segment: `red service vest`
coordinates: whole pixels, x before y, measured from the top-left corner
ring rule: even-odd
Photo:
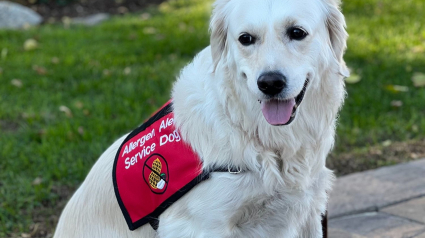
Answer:
[[[209,173],[202,170],[202,162],[198,156],[187,143],[183,141],[178,130],[174,127],[174,115],[171,101],[169,101],[156,113],[147,121],[128,135],[121,145],[116,155],[113,168],[113,181],[116,197],[125,219],[130,230],[134,230],[149,222],[155,228],[158,223],[158,219],[159,215],[198,183],[208,178]]]

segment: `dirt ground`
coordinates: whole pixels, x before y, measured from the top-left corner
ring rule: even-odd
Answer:
[[[70,198],[77,188],[63,186],[65,187],[53,187],[52,192],[57,194],[59,197],[57,201],[51,203],[47,203],[42,206],[38,208],[32,213],[33,221],[34,222],[29,228],[29,232],[20,234],[14,234],[10,237],[35,238],[49,238],[53,237],[54,230],[56,226],[61,212]]]
[[[397,142],[386,141],[381,145],[370,147],[359,151],[336,154],[338,153],[331,153],[328,157],[327,162],[327,166],[335,172],[339,176],[361,171],[373,169],[383,166],[395,164],[412,160],[423,158],[425,158],[425,140],[421,140],[417,141]]]

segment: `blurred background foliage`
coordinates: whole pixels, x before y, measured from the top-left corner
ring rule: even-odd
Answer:
[[[65,17],[79,17],[92,14],[100,13],[123,14],[130,12],[138,12],[143,11],[146,7],[155,6],[165,1],[163,0],[12,0],[10,1],[15,2],[31,8],[43,16],[45,20],[49,21],[53,18],[59,19]]]
[[[209,44],[208,25],[211,9],[211,0],[169,0],[157,6],[148,5],[162,1],[147,2],[139,8],[125,2],[115,3],[114,8],[126,6],[128,10],[97,26],[89,27],[71,24],[63,19],[64,13],[77,14],[69,10],[59,10],[55,13],[46,13],[45,18],[56,18],[40,26],[17,31],[0,31],[0,161],[0,237],[47,237],[51,235],[61,210],[69,197],[81,182],[100,154],[115,140],[138,125],[168,99],[172,83],[181,68],[191,60],[196,53]],[[336,146],[328,161],[328,165],[340,175],[418,158],[425,157],[425,90],[423,84],[425,69],[425,2],[421,0],[392,1],[388,0],[352,0],[344,2],[343,9],[347,22],[350,36],[345,59],[353,74],[347,81],[347,98],[339,118]],[[36,2],[27,2],[31,6],[48,6],[47,10],[52,9],[55,3]],[[64,6],[85,5],[81,2],[65,2]],[[94,9],[82,11],[88,13],[98,11]]]

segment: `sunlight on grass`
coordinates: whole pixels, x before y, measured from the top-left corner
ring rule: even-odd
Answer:
[[[57,214],[57,201],[59,197],[56,191],[68,186],[74,187],[82,181],[90,168],[102,151],[118,137],[136,127],[159,106],[168,100],[171,85],[180,69],[199,51],[208,44],[208,32],[209,6],[203,1],[175,1],[161,5],[160,10],[150,9],[143,13],[114,18],[96,27],[90,28],[72,25],[67,28],[60,24],[47,25],[23,31],[0,31],[0,81],[3,85],[0,89],[0,126],[1,131],[0,170],[0,237],[27,231],[33,222],[33,217],[40,216],[40,208],[51,207],[50,213]]]
[[[425,56],[424,52],[425,42],[424,14],[425,8],[425,2],[411,0],[407,1],[371,0],[344,1],[344,11],[348,25],[348,31],[350,35],[348,42],[348,49],[345,59],[354,72],[361,76],[362,81],[354,85],[347,85],[348,97],[342,112],[338,132],[337,150],[348,151],[354,146],[366,146],[376,144],[388,139],[395,140],[403,140],[424,137],[425,125],[425,120],[423,120],[425,103],[425,93],[423,89],[414,87],[411,79],[414,72],[424,72]],[[389,85],[396,85],[409,89],[405,94],[387,90]],[[401,107],[393,107],[395,100],[403,103]]]

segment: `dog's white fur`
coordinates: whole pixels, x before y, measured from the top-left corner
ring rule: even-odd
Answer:
[[[211,22],[211,45],[198,54],[190,65],[184,68],[173,89],[175,121],[183,137],[201,157],[205,167],[217,165],[229,165],[241,167],[245,171],[237,175],[223,172],[211,174],[211,178],[201,183],[174,204],[161,215],[159,228],[156,233],[148,224],[134,231],[129,231],[114,195],[111,173],[115,154],[124,137],[115,142],[100,158],[69,202],[63,212],[56,230],[55,237],[121,237],[200,238],[237,237],[250,238],[281,237],[318,238],[322,236],[321,225],[321,215],[326,209],[327,193],[331,188],[333,173],[325,167],[325,159],[334,142],[336,117],[345,95],[343,77],[348,74],[343,58],[347,37],[344,18],[338,8],[339,0],[217,0]],[[306,78],[310,80],[304,99],[297,111],[296,119],[289,125],[276,127],[268,124],[262,115],[259,101],[264,97],[257,87],[257,79],[261,73],[270,70],[282,72],[288,80],[287,94],[293,97],[300,92]],[[294,25],[303,27],[309,34],[303,41],[289,40],[286,34],[287,28]],[[242,46],[237,40],[242,31],[257,35],[256,45]]]

